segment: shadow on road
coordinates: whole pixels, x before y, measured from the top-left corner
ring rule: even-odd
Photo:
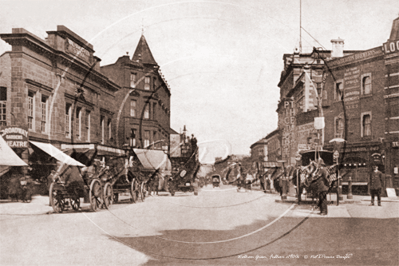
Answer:
[[[117,241],[131,248],[147,255],[151,259],[144,265],[263,265],[267,264],[292,265],[399,265],[398,253],[399,225],[399,219],[345,218],[333,218],[283,217],[275,223],[262,229],[270,220],[256,220],[253,224],[240,226],[230,230],[172,230],[160,231],[158,235],[137,237],[110,237],[113,241]],[[278,217],[271,217],[272,221]]]

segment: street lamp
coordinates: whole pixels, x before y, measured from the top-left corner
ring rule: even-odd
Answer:
[[[345,142],[345,139],[341,138],[334,138],[329,141],[329,143],[333,143],[334,145],[334,151],[333,156],[335,163],[337,163],[338,164],[336,172],[337,182],[338,182],[337,189],[337,205],[339,205],[339,201],[342,200],[343,200],[342,191],[342,182],[339,176],[339,151],[341,144]],[[351,178],[349,175],[348,186],[348,193],[347,197],[348,199],[352,199],[353,197],[351,191]]]

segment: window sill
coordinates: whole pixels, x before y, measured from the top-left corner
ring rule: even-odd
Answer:
[[[372,94],[365,94],[367,95],[362,94],[361,96],[360,94],[360,99],[372,97],[374,95]]]
[[[371,141],[372,139],[372,137],[370,136],[365,136],[361,137],[361,140],[364,141]]]

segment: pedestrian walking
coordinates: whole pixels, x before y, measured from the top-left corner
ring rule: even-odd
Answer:
[[[371,206],[375,205],[374,204],[375,195],[376,197],[377,195],[378,205],[379,206],[381,206],[381,192],[383,185],[383,180],[382,173],[378,170],[378,166],[374,165],[376,166],[373,166],[373,170],[370,175],[370,179],[369,184],[371,196]]]
[[[258,174],[256,174],[260,177],[258,177],[260,181],[261,188],[265,194],[266,192],[266,176],[267,172],[262,174],[263,173],[258,172]]]
[[[238,181],[237,186],[237,191],[241,191],[239,190],[243,187],[245,187],[245,177],[243,171],[243,167],[242,169],[241,163],[238,163],[238,168],[237,183]]]
[[[156,172],[150,177],[149,184],[149,188],[148,186],[149,192],[149,196],[150,196],[154,195],[152,193],[154,192],[154,194],[158,195],[159,183],[159,176],[158,172]]]

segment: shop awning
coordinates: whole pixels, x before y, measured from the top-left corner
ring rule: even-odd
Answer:
[[[125,151],[121,149],[102,145],[98,144],[87,144],[81,143],[83,144],[61,144],[61,149],[64,150],[73,150],[76,152],[85,153],[88,151],[96,151],[96,155],[99,156],[111,156],[118,157],[123,156],[125,155]]]
[[[83,166],[86,166],[77,161],[66,154],[51,144],[47,143],[38,142],[32,141],[30,141],[31,144],[43,151],[52,157],[53,157],[59,161],[68,165],[85,167]]]
[[[1,135],[0,137],[0,165],[5,166],[27,166],[27,164],[11,149],[5,141]]]
[[[171,163],[167,155],[161,150],[156,150],[138,149],[134,149],[134,151],[145,170],[151,170],[155,171],[155,170],[159,169],[165,173],[166,174],[171,171]]]

